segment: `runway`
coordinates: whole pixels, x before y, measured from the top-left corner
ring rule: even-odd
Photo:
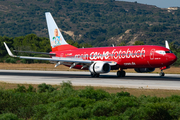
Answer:
[[[18,70],[0,70],[0,82],[17,83],[38,84],[44,83],[49,84],[59,84],[63,82],[64,81],[71,81],[72,85],[79,86],[97,86],[108,87],[129,88],[134,88],[155,89],[169,89],[180,90],[180,75],[178,74],[167,74],[163,77],[160,77],[159,74],[139,73],[128,73],[127,72],[126,77],[120,78],[117,77],[115,72],[111,72],[107,74],[103,74],[98,78],[91,78],[90,74],[89,72],[79,71],[38,71]]]

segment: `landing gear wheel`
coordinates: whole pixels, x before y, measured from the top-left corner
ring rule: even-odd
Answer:
[[[98,75],[96,72],[95,77],[99,77],[99,73]]]
[[[126,73],[125,71],[122,71],[122,77],[125,77]]]
[[[117,77],[125,77],[126,73],[125,71],[117,71]]]
[[[97,73],[91,73],[91,77],[99,77],[99,74]]]
[[[161,71],[159,75],[163,77],[165,74],[165,73]]]
[[[121,77],[121,71],[117,71],[117,77]]]
[[[91,73],[91,77],[95,77],[95,74]]]

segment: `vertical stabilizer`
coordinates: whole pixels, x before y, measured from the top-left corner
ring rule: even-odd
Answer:
[[[66,42],[59,29],[52,16],[50,12],[47,12],[45,13],[47,25],[48,29],[49,37],[52,50],[53,51],[60,51],[64,50],[75,49],[76,47],[70,45]]]
[[[165,41],[165,47],[168,49],[170,49],[168,42],[169,41]]]

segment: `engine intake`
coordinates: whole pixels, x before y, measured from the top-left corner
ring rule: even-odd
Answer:
[[[111,68],[109,64],[110,63],[107,63],[99,61],[100,62],[94,62],[94,63],[90,65],[89,70],[91,73],[108,73],[109,72]]]
[[[134,70],[139,73],[141,73],[152,72],[156,69],[154,68],[135,68]]]

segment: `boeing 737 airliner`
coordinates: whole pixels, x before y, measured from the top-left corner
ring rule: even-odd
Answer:
[[[48,53],[41,53],[44,54],[50,55],[50,58],[36,57],[23,56],[19,56],[13,55],[9,48],[8,47],[4,41],[5,46],[9,55],[13,57],[18,57],[23,59],[27,59],[46,60],[56,63],[55,67],[59,66],[61,64],[67,66],[71,69],[72,68],[80,69],[84,70],[85,69],[89,69],[90,72],[92,77],[99,77],[100,74],[110,72],[110,70],[118,70],[117,72],[117,76],[120,77],[124,77],[125,73],[124,69],[133,68],[137,72],[153,72],[156,68],[160,68],[161,72],[160,71],[160,76],[164,76],[164,74],[163,70],[166,69],[177,60],[177,57],[173,54],[169,48],[168,42],[166,40],[165,43],[166,47],[151,45],[129,46],[106,47],[86,48],[77,48],[73,46],[68,44],[63,37],[54,20],[50,12],[46,12],[45,14],[46,18],[49,35],[50,42],[52,50],[52,52]],[[36,53],[40,53],[38,52],[33,52]]]

